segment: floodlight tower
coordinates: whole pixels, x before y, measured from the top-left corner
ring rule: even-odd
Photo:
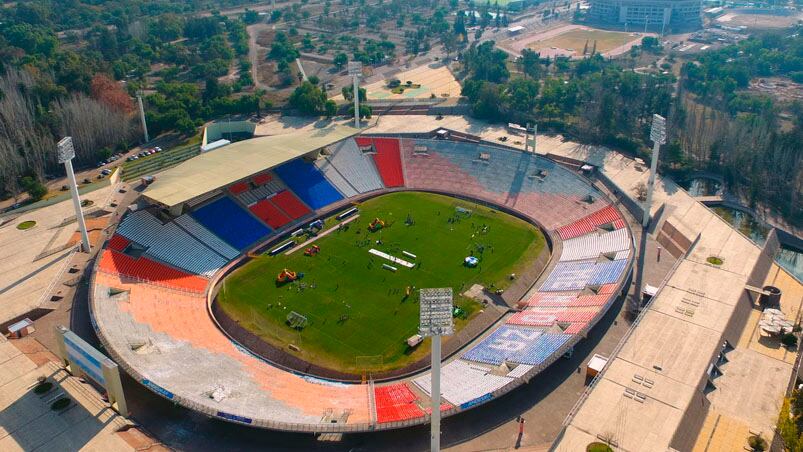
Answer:
[[[150,141],[149,139],[149,135],[147,127],[142,98],[142,91],[137,91],[137,97],[139,112],[145,140],[146,143]]]
[[[65,137],[57,143],[57,154],[59,163],[63,163],[68,177],[75,213],[82,239],[82,247],[83,251],[89,253],[91,249],[87,231],[81,207],[81,203],[74,173],[73,167],[71,162],[75,155],[74,148],[71,137]]]
[[[452,288],[420,289],[420,318],[419,335],[432,337],[431,364],[431,452],[440,452],[440,415],[441,397],[440,384],[441,362],[441,336],[453,334],[453,297]]]
[[[644,212],[642,220],[642,226],[646,228],[650,219],[650,212],[656,176],[660,145],[665,143],[666,139],[666,122],[665,118],[658,114],[654,114],[650,134],[650,138],[654,143],[651,159],[650,173],[648,181],[648,189],[644,208]]]
[[[352,61],[348,63],[348,74],[352,76],[353,80],[354,113],[355,128],[359,129],[360,127],[359,96],[359,77],[361,74],[362,68],[362,64],[357,61]]]

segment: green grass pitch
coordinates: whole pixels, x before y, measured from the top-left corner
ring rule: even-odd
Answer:
[[[446,196],[414,192],[402,192],[373,198],[359,205],[359,217],[344,227],[316,240],[321,253],[307,257],[301,249],[289,255],[263,256],[254,259],[226,277],[217,299],[225,312],[265,340],[316,364],[342,371],[360,373],[369,361],[373,371],[399,368],[428,354],[429,340],[410,351],[405,340],[417,332],[419,311],[417,290],[406,296],[407,287],[454,287],[456,305],[464,309],[467,318],[456,318],[456,329],[463,327],[481,308],[481,304],[459,295],[475,283],[497,288],[507,288],[509,273],[519,273],[544,251],[545,240],[540,230],[526,222],[502,212]],[[407,268],[368,253],[371,248],[416,263],[416,268]],[[303,279],[282,285],[276,283],[276,277],[284,268],[304,274]],[[287,315],[294,311],[309,319],[302,329],[293,329],[287,322]],[[382,231],[368,232],[368,225],[375,217],[387,222]],[[470,254],[481,258],[477,268],[466,268],[462,261]],[[334,217],[325,221],[324,231],[338,224]],[[396,273],[382,268],[384,263],[398,267]],[[458,213],[456,207],[471,209],[471,215]],[[404,257],[402,250],[415,254],[417,259]],[[301,351],[289,351],[288,344],[297,345]]]

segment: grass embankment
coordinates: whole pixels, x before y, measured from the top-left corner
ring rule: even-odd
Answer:
[[[224,311],[243,326],[267,341],[318,365],[349,372],[361,372],[363,364],[357,365],[356,357],[382,355],[382,364],[370,370],[387,370],[402,367],[426,355],[429,349],[428,341],[411,351],[404,341],[417,332],[419,317],[418,293],[414,290],[406,297],[407,288],[454,287],[455,303],[466,312],[465,318],[455,318],[457,329],[464,327],[481,308],[481,304],[458,295],[476,283],[495,288],[508,287],[510,273],[521,273],[543,250],[546,240],[537,228],[521,220],[495,210],[440,195],[406,192],[386,195],[367,201],[359,206],[361,216],[345,227],[317,240],[320,254],[306,257],[301,249],[290,255],[266,256],[256,258],[227,277],[219,294],[219,302]],[[368,253],[371,247],[417,264],[415,268],[407,268]],[[308,323],[302,330],[293,330],[285,321],[292,310],[307,317]],[[298,281],[282,285],[276,283],[276,276],[285,268],[305,275]],[[380,232],[368,232],[368,224],[376,218],[384,220],[387,224]],[[481,258],[477,268],[466,268],[462,262],[469,254]],[[470,215],[455,212],[458,206],[472,210]],[[398,268],[395,273],[383,268],[385,262]],[[289,351],[288,344],[296,344],[302,351]],[[332,217],[326,223],[325,230],[336,224]],[[417,258],[404,257],[402,251],[413,253]]]

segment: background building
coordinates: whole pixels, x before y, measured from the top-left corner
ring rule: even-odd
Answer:
[[[591,0],[591,6],[589,17],[592,21],[621,25],[625,25],[634,29],[643,28],[646,24],[649,29],[655,31],[675,29],[692,29],[700,27],[702,23],[701,18],[702,4],[700,0]]]

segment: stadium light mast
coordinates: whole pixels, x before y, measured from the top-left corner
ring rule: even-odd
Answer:
[[[142,98],[142,91],[137,91],[137,97],[139,112],[145,140],[146,143],[150,141],[147,126],[143,103]]]
[[[64,164],[66,172],[68,177],[70,190],[72,195],[73,204],[82,239],[82,248],[84,252],[89,253],[91,249],[87,231],[81,207],[81,203],[72,163],[75,153],[73,143],[71,137],[63,137],[57,144],[57,152],[58,162]]]
[[[658,114],[654,114],[650,134],[650,138],[654,143],[651,159],[650,172],[648,183],[646,200],[644,206],[644,212],[642,220],[642,226],[646,228],[650,220],[650,213],[655,182],[659,155],[660,146],[666,142],[666,122],[665,118]]]
[[[359,77],[361,74],[362,68],[362,64],[357,61],[352,61],[348,63],[348,73],[351,77],[352,75],[353,83],[354,111],[355,128],[359,129],[360,127],[359,95]]]
[[[453,295],[452,288],[420,289],[420,319],[419,332],[423,337],[432,337],[431,364],[431,413],[430,417],[431,425],[431,452],[440,452],[440,425],[441,415],[440,411],[441,401],[440,381],[441,365],[441,336],[453,334]]]

